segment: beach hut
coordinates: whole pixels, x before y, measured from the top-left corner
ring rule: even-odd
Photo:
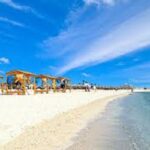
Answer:
[[[70,79],[63,77],[57,77],[57,81],[61,82],[60,83],[60,89],[62,92],[66,92],[67,89],[69,89],[71,93],[71,83]]]
[[[13,94],[23,95],[26,94],[26,91],[28,85],[28,89],[30,84],[31,84],[31,78],[36,76],[32,73],[20,70],[12,70],[14,71],[7,72],[6,75],[7,88],[6,89],[6,94],[10,95]]]
[[[60,91],[61,90],[62,92],[66,92],[66,91],[68,88],[71,92],[70,80],[68,78],[62,77],[56,77],[48,75],[41,75],[43,74],[36,76],[35,79],[34,91],[35,95],[37,93],[48,93],[50,89],[50,87],[53,91],[54,92]],[[41,81],[40,85],[38,85],[38,80],[39,82]],[[50,83],[51,81],[51,85]]]
[[[52,76],[46,75],[44,75],[40,74],[42,75],[37,75],[35,78],[34,92],[35,94],[38,93],[48,93],[50,89],[51,87],[55,93],[56,89],[56,82],[57,78]],[[38,80],[40,82],[41,80],[41,84],[39,86],[38,84]],[[52,83],[52,85],[50,85],[50,80]]]

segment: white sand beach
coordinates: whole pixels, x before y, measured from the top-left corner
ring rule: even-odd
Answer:
[[[147,89],[141,88],[136,88],[135,87],[134,92],[138,93],[141,92],[150,92],[150,88],[145,88]]]
[[[113,90],[108,91],[100,90],[96,92],[93,91],[88,93],[89,92],[79,91],[80,90],[66,93],[57,93],[43,94],[33,95],[19,96],[15,95],[11,96],[0,96],[0,150],[48,150],[60,148],[64,148],[69,143],[69,139],[71,139],[78,131],[84,127],[89,120],[94,118],[95,116],[104,111],[107,104],[113,100],[127,95],[131,92],[130,91],[122,90],[115,91]]]

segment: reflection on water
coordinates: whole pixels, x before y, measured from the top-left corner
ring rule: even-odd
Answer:
[[[99,118],[90,124],[89,124],[87,128],[82,131],[79,136],[74,139],[74,143],[70,148],[69,146],[68,150],[149,150],[150,148],[150,93],[138,93],[129,96],[119,101],[115,101],[110,104],[107,108],[106,112]]]

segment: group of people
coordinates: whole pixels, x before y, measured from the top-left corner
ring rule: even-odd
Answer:
[[[90,92],[90,90],[92,90],[96,91],[96,89],[97,89],[95,84],[91,84],[85,81],[84,80],[83,84],[85,88],[85,92]]]

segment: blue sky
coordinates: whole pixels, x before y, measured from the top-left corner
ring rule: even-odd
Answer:
[[[30,0],[0,0],[0,74],[5,74],[7,71],[15,69],[21,69],[37,73],[56,75],[62,75],[70,77],[74,83],[80,82],[84,79],[88,81],[102,85],[119,85],[128,83],[129,84],[137,86],[150,86],[150,6],[150,0],[68,0],[40,0],[36,1]]]

